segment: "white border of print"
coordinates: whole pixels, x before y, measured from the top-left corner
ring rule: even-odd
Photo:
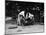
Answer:
[[[0,0],[0,35],[4,35],[5,33],[5,0]],[[23,1],[34,2],[42,2],[43,3],[44,2],[45,3],[44,6],[46,6],[46,2],[45,0],[9,0],[12,1]],[[20,34],[23,35],[46,35],[46,29],[45,27],[45,32],[43,33],[38,33],[26,34]],[[45,24],[44,26],[46,27],[46,26],[45,22],[46,24],[46,13],[45,15],[46,11],[45,13],[46,9],[45,11],[46,7],[43,8],[45,8],[44,11],[44,22],[45,20],[44,24]]]
[[[0,0],[0,35],[4,35],[5,31],[5,18],[4,20],[5,16],[5,6],[4,8],[5,4],[5,0]]]

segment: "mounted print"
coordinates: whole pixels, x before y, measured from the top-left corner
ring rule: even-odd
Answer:
[[[44,32],[44,3],[40,2],[30,2],[26,1],[28,2],[24,1],[5,1],[5,35],[9,35],[12,34],[10,35],[21,34],[25,34],[36,33],[40,33]]]

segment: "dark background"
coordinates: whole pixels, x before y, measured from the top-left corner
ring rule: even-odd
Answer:
[[[6,1],[5,4],[6,2],[5,7],[6,11],[4,12],[6,12],[5,15],[6,17],[10,17],[17,18],[18,13],[22,11],[22,10],[26,12],[29,12],[33,14],[35,19],[35,22],[44,22],[44,3],[32,2],[24,2],[20,1],[22,2],[18,1]],[[19,8],[20,11],[18,11]],[[37,9],[37,7],[38,7],[38,8]],[[33,10],[33,8],[34,8],[34,9]]]

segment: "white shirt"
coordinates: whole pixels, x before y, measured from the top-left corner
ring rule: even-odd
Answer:
[[[26,19],[27,18],[33,19],[31,18],[34,17],[34,15],[30,13],[27,13],[26,15]],[[28,14],[29,14],[29,15],[28,16]]]
[[[19,13],[19,15],[23,15],[24,17],[24,11],[23,11]]]
[[[33,17],[34,15],[30,13],[29,12],[29,17]]]

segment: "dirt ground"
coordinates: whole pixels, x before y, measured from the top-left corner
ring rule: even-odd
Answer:
[[[35,33],[44,32],[44,25],[36,25],[24,26],[18,26],[15,24],[6,24],[5,29],[5,34],[18,34],[22,33],[20,34],[27,33]]]

